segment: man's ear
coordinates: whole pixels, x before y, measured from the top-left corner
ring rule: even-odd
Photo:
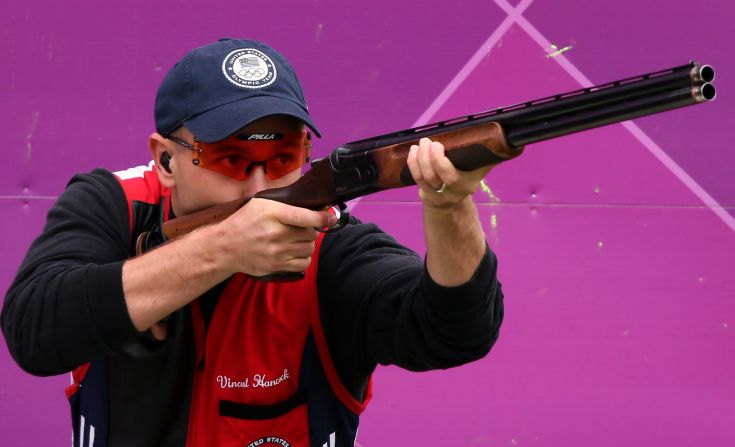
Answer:
[[[161,185],[167,188],[171,189],[175,187],[175,176],[171,164],[171,155],[166,144],[166,139],[158,133],[153,133],[149,138],[149,148],[151,152],[151,156],[155,163],[155,168]]]

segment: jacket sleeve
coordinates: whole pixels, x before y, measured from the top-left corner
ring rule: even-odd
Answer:
[[[130,235],[127,202],[118,180],[108,171],[96,170],[91,173],[75,176],[49,212],[43,232],[32,244],[4,300],[2,312],[2,329],[11,354],[21,367],[32,374],[48,375],[66,372],[101,355],[119,351],[124,344],[139,335],[128,315],[122,288],[122,264],[128,256]]]
[[[503,295],[496,277],[496,256],[488,248],[473,277],[466,283],[457,287],[441,287],[430,278],[423,259],[371,224],[358,223],[326,236],[320,252],[318,271],[318,284],[323,322],[328,343],[338,372],[349,389],[359,389],[359,382],[372,372],[377,364],[393,364],[412,371],[449,368],[481,358],[487,354],[497,339],[503,316]]]

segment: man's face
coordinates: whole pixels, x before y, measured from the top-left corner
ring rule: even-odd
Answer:
[[[272,180],[266,174],[264,164],[253,164],[249,170],[249,174],[245,180],[238,180],[214,171],[194,165],[192,161],[194,155],[192,151],[167,138],[164,142],[171,157],[170,165],[175,184],[172,193],[172,205],[175,213],[180,216],[208,207],[254,194],[259,191],[288,185],[300,178],[302,170],[298,168],[282,177]],[[295,133],[304,131],[304,125],[296,119],[287,116],[275,115],[258,120],[239,130],[238,133],[253,134],[280,133]],[[182,127],[175,133],[176,137],[189,143],[193,143],[194,135],[187,129]]]

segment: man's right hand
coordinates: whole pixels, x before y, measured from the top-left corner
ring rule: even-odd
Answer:
[[[255,198],[250,201],[231,216],[216,226],[223,261],[232,273],[242,272],[254,276],[262,276],[278,272],[304,272],[309,265],[318,234],[316,228],[328,227],[336,221],[336,217],[326,211],[314,211],[288,205],[275,201]]]
[[[141,331],[151,328],[159,321],[233,274],[241,272],[255,276],[262,276],[278,272],[304,272],[309,265],[318,233],[314,228],[324,228],[334,223],[335,217],[326,211],[313,211],[263,199],[254,199],[219,224],[203,227],[135,258],[127,260],[123,267],[123,287],[129,314],[134,325]],[[156,336],[161,339],[166,338],[165,328],[157,328]]]

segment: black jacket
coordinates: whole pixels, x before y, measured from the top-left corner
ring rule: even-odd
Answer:
[[[44,232],[33,242],[6,296],[2,311],[2,327],[10,352],[21,368],[35,375],[63,374],[94,359],[107,358],[110,365],[110,401],[111,431],[135,430],[153,442],[185,436],[193,352],[188,306],[172,314],[170,337],[162,343],[135,329],[128,315],[122,287],[122,265],[132,252],[128,204],[118,179],[106,170],[75,176],[49,212]],[[353,220],[345,229],[326,235],[319,257],[318,288],[322,319],[329,349],[341,380],[352,394],[360,400],[367,380],[377,364],[394,364],[413,371],[448,368],[484,357],[496,340],[503,315],[502,292],[496,277],[496,258],[489,248],[471,281],[459,287],[444,288],[431,281],[422,259],[374,225]],[[210,308],[216,305],[217,287],[202,298]]]

